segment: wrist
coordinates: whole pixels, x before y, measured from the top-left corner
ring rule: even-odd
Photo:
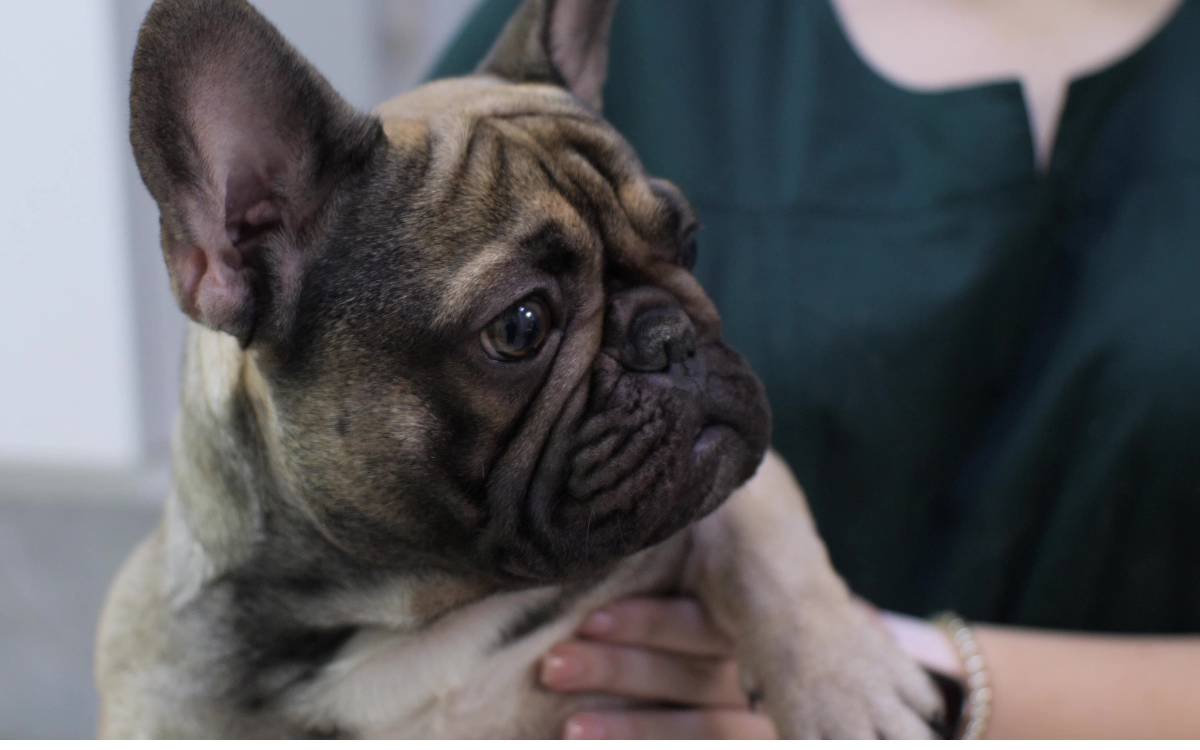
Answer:
[[[935,616],[931,622],[944,633],[956,651],[964,672],[966,694],[960,706],[960,714],[954,734],[958,739],[981,739],[986,732],[991,717],[992,697],[991,677],[983,656],[980,652],[974,631],[961,616],[951,611],[947,611]]]
[[[978,650],[973,631],[962,619],[948,612],[930,621],[890,612],[879,612],[880,619],[902,651],[933,675],[946,702],[947,731],[949,736],[970,739],[980,738],[986,730],[991,711],[991,690],[989,673]]]

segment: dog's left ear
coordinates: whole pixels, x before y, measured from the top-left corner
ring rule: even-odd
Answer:
[[[189,317],[206,326],[235,336],[244,348],[253,338],[285,337],[306,267],[321,244],[325,211],[339,187],[361,172],[387,144],[378,119],[355,112],[285,40],[273,26],[243,0],[158,0],[148,13],[139,34],[131,80],[131,142],[143,180],[160,207],[164,255],[178,304]]]
[[[568,89],[598,114],[602,108],[602,91],[607,69],[608,41],[616,0],[526,0],[509,21],[489,53],[479,65],[476,72],[495,75],[516,83],[533,82],[554,84]]]

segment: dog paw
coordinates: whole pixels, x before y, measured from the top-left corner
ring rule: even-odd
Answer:
[[[769,639],[775,646],[760,654],[750,682],[762,691],[764,707],[772,717],[782,738],[811,739],[931,739],[937,736],[933,726],[941,721],[942,699],[930,677],[896,647],[889,634],[866,612],[848,603],[806,608],[798,624],[793,621],[790,636]]]

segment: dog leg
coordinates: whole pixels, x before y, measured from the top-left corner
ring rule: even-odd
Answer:
[[[701,597],[717,624],[733,636],[744,683],[749,690],[761,691],[763,703],[783,738],[933,738],[929,722],[941,707],[937,691],[926,675],[902,653],[866,610],[853,602],[847,587],[833,570],[797,483],[784,462],[775,453],[768,453],[755,476],[722,507],[697,525],[687,584]]]

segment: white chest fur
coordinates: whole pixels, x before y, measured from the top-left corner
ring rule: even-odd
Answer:
[[[591,705],[598,699],[549,693],[537,687],[536,670],[540,658],[552,645],[569,637],[591,610],[631,593],[658,590],[675,582],[686,548],[682,535],[629,559],[599,585],[569,603],[562,614],[529,635],[501,648],[504,627],[519,620],[522,614],[557,597],[561,590],[554,586],[496,595],[452,611],[416,633],[401,633],[380,628],[365,629],[355,636],[310,685],[289,702],[290,712],[306,723],[316,722],[370,738],[508,738],[557,736],[566,715],[581,703]]]

